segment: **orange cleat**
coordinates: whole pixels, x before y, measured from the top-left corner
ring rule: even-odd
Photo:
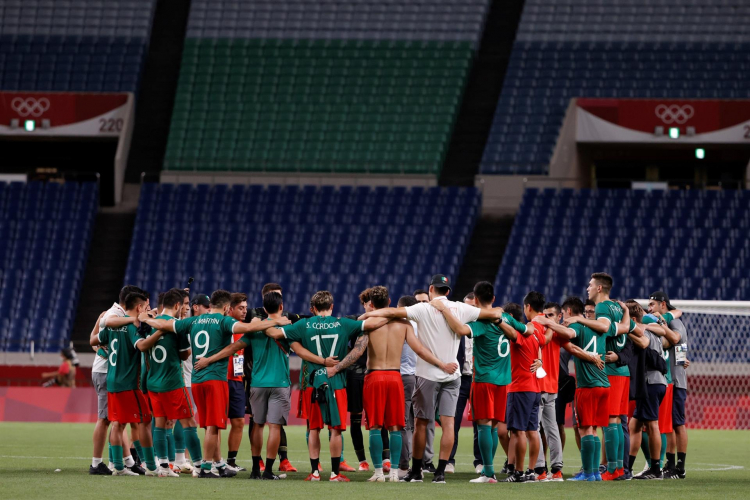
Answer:
[[[601,475],[602,479],[602,481],[611,481],[615,480],[618,476],[616,475],[616,471],[615,473],[611,473],[607,471]]]
[[[559,482],[564,481],[563,475],[561,471],[558,471],[554,473],[549,480],[555,482]]]
[[[347,472],[355,472],[355,469],[349,465],[346,461],[342,461],[340,464],[340,471]]]
[[[306,477],[305,481],[317,482],[321,481],[320,474],[317,472],[313,473],[311,473]]]
[[[280,462],[279,467],[279,471],[282,472],[298,472],[298,470],[290,463],[288,459],[285,459]]]
[[[264,462],[261,458],[260,462],[259,467],[260,465],[260,471],[263,472],[265,471],[265,467]]]
[[[543,472],[537,476],[537,481],[548,481],[549,479],[547,472],[545,472],[547,471]]]
[[[619,478],[623,477],[625,475],[624,468],[619,468],[615,470],[616,479]]]
[[[350,480],[345,476],[343,474],[335,475],[332,473],[331,477],[329,481],[332,482],[350,482]]]
[[[322,464],[319,463],[318,466],[318,470],[319,472],[323,472],[323,469]]]
[[[388,474],[390,472],[391,468],[391,463],[390,459],[385,459],[387,460],[383,460],[383,470],[384,474]]]
[[[369,471],[370,469],[368,462],[364,461],[362,462],[360,462],[359,465],[358,471]]]

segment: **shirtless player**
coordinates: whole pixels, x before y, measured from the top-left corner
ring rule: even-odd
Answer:
[[[370,451],[376,473],[368,481],[375,482],[385,482],[382,463],[382,447],[381,428],[387,428],[390,432],[390,446],[392,457],[392,463],[399,463],[402,446],[401,430],[405,426],[403,387],[400,372],[402,349],[405,341],[418,356],[449,374],[459,369],[457,363],[444,363],[432,354],[417,338],[409,321],[403,320],[393,320],[387,324],[359,338],[351,352],[336,366],[327,368],[329,378],[345,369],[364,353],[366,347],[368,355],[367,366],[364,388],[364,411],[366,415],[370,439]],[[382,286],[377,286],[370,289],[370,300],[374,309],[383,309],[390,305],[388,290]],[[392,467],[388,478],[392,482],[399,482],[397,469]]]

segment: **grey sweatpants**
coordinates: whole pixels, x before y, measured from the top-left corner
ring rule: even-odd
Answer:
[[[414,428],[414,414],[412,406],[412,398],[416,381],[416,375],[401,375],[404,388],[405,402],[405,428],[401,431],[402,439],[402,449],[399,466],[402,470],[406,470],[410,467],[410,463],[412,456],[413,434]],[[427,463],[431,462],[434,456],[433,445],[435,430],[435,423],[432,421],[428,423],[426,437],[426,444],[422,462]]]
[[[547,442],[550,454],[550,464],[552,469],[559,470],[563,468],[563,457],[562,444],[560,439],[556,416],[555,400],[557,399],[557,394],[541,393],[541,401],[539,409],[539,418],[540,428],[543,427]],[[544,455],[541,439],[541,433],[539,433],[539,453],[535,467],[545,467],[545,453]]]

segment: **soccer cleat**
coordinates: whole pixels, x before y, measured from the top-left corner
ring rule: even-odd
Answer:
[[[261,480],[280,480],[283,478],[279,476],[272,474],[265,473],[261,476]]]
[[[495,476],[489,477],[484,475],[480,475],[478,478],[470,480],[470,483],[493,483],[493,484],[498,482]]]
[[[580,472],[578,473],[572,477],[567,479],[567,481],[595,481],[595,478],[593,473],[588,474],[584,472]]]
[[[665,467],[662,471],[663,480],[664,479],[679,479],[679,475],[677,470],[672,468],[667,468]]]
[[[549,477],[546,471],[543,472],[537,476],[536,480],[542,482],[544,482],[549,481]]]
[[[144,476],[151,477],[159,477],[159,473],[158,469],[152,471],[148,469],[147,469],[144,475]]]
[[[319,463],[318,466],[318,470],[319,472],[323,472],[323,469],[322,464]]]
[[[445,484],[446,482],[444,473],[440,473],[436,472],[434,475],[432,482],[434,484]]]
[[[383,472],[386,473],[386,474],[390,472],[391,468],[391,463],[390,459],[386,459],[384,460],[383,461]]]
[[[115,469],[115,471],[112,475],[121,476],[138,476],[139,474],[135,472],[134,472],[127,467],[120,470]]]
[[[686,479],[686,473],[685,469],[677,469],[678,479]]]
[[[261,458],[259,465],[260,463],[260,471],[263,472],[265,471],[265,467],[264,462]]]
[[[158,472],[158,477],[180,477],[180,475],[168,467],[159,467]]]
[[[527,482],[527,477],[522,473],[516,470],[513,474],[509,474],[507,478],[501,481],[504,482],[518,482],[520,483]]]
[[[607,472],[607,465],[603,464],[600,464],[598,468],[598,472],[601,474]]]
[[[249,479],[256,480],[261,480],[262,478],[262,477],[261,473],[257,472],[251,472]]]
[[[398,482],[400,481],[399,474],[398,475],[399,471],[398,469],[391,469],[391,470],[388,476],[387,475],[387,480],[391,482]]]
[[[236,473],[237,473],[246,469],[236,466],[231,465],[227,463],[225,467],[229,470],[233,471]]]
[[[527,469],[526,473],[524,474],[527,482],[533,482],[537,480],[537,476],[533,469]]]
[[[364,461],[359,463],[358,471],[369,471],[370,469],[369,465],[367,461]]]
[[[352,467],[345,461],[341,461],[343,462],[340,462],[340,471],[347,472],[355,472],[356,470]]]
[[[384,471],[381,469],[375,469],[375,472],[372,477],[367,480],[369,482],[385,482],[385,478]]]
[[[336,476],[332,471],[329,481],[332,482],[350,482],[350,481],[347,477],[340,473]]]
[[[201,467],[201,469],[198,476],[196,477],[203,478],[220,478],[220,476],[219,475],[214,473],[213,470],[209,470],[203,469]]]
[[[598,470],[594,472],[594,480],[597,481],[602,481],[602,477]]]
[[[503,474],[509,474],[510,472],[508,468],[508,463],[507,458],[504,463],[503,467],[500,473]]]
[[[478,464],[475,466],[475,470],[477,474],[482,474],[484,469],[484,468],[483,464]],[[505,473],[507,474],[507,470]],[[501,472],[502,474],[502,471]]]
[[[558,471],[554,473],[549,477],[548,481],[553,482],[560,482],[564,481],[563,475],[561,471]]]
[[[224,466],[226,467],[217,468],[218,472],[218,475],[223,478],[228,478],[235,477],[238,473],[234,470],[229,468],[229,466]]]
[[[125,467],[127,468],[138,475],[144,475],[146,474],[146,470],[138,465],[137,464],[131,467]]]
[[[320,475],[317,470],[314,472],[309,474],[305,480],[306,481],[318,482],[321,480]]]
[[[451,463],[446,464],[445,473],[455,473],[455,465]]]
[[[90,466],[89,473],[91,475],[113,475],[113,473],[108,467],[108,466],[103,463],[99,463],[96,467]]]
[[[648,472],[642,473],[634,477],[634,479],[643,480],[661,480],[664,478],[660,470],[658,473],[651,472],[650,469]]]
[[[622,477],[621,478],[622,480],[629,481],[633,479],[633,475],[631,471],[628,469],[624,469],[624,472]]]
[[[615,473],[611,473],[608,471],[600,475],[603,481],[612,481],[616,480],[617,477],[620,477]]]
[[[428,462],[424,463],[422,468],[424,472],[434,473],[436,472],[436,468],[432,462]]]
[[[410,469],[407,475],[401,478],[400,481],[405,482],[423,482],[423,476],[422,471],[417,471]]]
[[[408,469],[404,470],[399,468],[397,471],[397,473],[399,480],[403,478],[407,475],[409,474],[410,470]]]
[[[282,472],[298,472],[298,470],[292,465],[288,459],[285,459],[280,462],[279,467],[279,471]]]
[[[113,462],[109,462],[107,466],[110,471],[114,472],[115,470],[115,466]]]
[[[194,468],[190,463],[186,462],[185,462],[181,464],[175,464],[175,469],[181,473],[192,473],[194,469]]]

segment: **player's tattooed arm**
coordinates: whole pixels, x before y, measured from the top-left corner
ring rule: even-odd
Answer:
[[[246,347],[246,344],[240,340],[226,347],[219,352],[209,357],[204,357],[196,358],[194,364],[195,370],[198,371],[206,368],[211,364],[226,358],[232,355],[236,352]]]
[[[368,344],[369,338],[367,335],[362,335],[357,340],[354,346],[344,359],[333,367],[328,367],[327,370],[329,378],[342,371],[353,364],[358,359],[362,356],[366,349]]]
[[[456,362],[444,363],[432,353],[429,349],[424,346],[414,334],[411,325],[408,326],[405,340],[411,349],[420,357],[429,363],[439,368],[449,374],[453,374],[458,370],[459,366]]]

